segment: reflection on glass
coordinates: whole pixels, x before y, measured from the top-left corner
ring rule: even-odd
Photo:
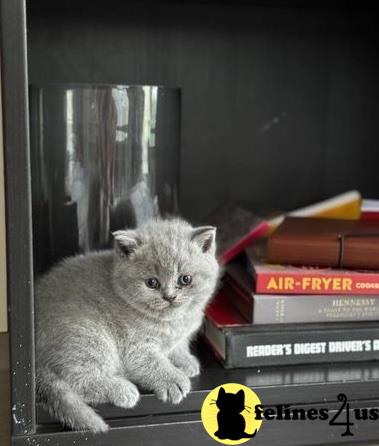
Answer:
[[[50,265],[63,257],[77,253],[109,246],[112,231],[125,227],[132,227],[158,214],[173,214],[177,212],[178,166],[180,131],[180,90],[154,86],[115,86],[62,85],[58,86],[32,86],[30,98],[33,211],[33,223],[36,272],[42,272]]]

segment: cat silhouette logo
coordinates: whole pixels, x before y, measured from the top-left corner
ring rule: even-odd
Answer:
[[[217,387],[208,394],[203,403],[201,411],[201,418],[206,431],[213,439],[221,443],[231,445],[235,445],[243,443],[254,437],[260,429],[262,420],[255,420],[254,410],[255,406],[261,403],[256,393],[249,388],[240,384],[234,383],[228,383]]]

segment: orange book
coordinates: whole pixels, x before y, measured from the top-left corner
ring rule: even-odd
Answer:
[[[253,278],[255,285],[255,292],[263,294],[306,294],[313,295],[317,294],[322,295],[379,295],[379,272],[345,270],[329,268],[318,268],[286,266],[252,262],[252,268]]]
[[[268,240],[262,240],[253,247],[246,249],[244,255],[240,257],[243,266],[251,281],[255,293],[260,294],[314,295],[345,295],[349,296],[362,295],[379,296],[379,271],[356,270],[340,269],[329,267],[291,266],[293,265],[271,264],[267,262],[267,244]]]

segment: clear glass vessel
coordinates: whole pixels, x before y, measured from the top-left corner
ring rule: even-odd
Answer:
[[[61,85],[32,85],[30,89],[31,143],[33,222],[35,269],[38,274],[61,258],[78,253],[110,246],[112,238],[111,231],[126,227],[133,227],[154,216],[177,213],[180,134],[180,89],[157,86],[87,85]]]

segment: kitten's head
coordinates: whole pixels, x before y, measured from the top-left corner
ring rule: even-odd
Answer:
[[[221,410],[225,412],[236,413],[240,413],[244,410],[245,406],[245,395],[243,389],[239,390],[236,394],[232,393],[227,393],[223,387],[220,387],[216,403],[217,407]]]
[[[113,280],[115,290],[119,296],[141,312],[159,317],[173,317],[180,312],[184,312],[196,307],[204,308],[216,287],[219,273],[219,268],[215,255],[216,246],[215,237],[216,229],[210,226],[194,228],[182,220],[178,219],[167,220],[159,219],[150,221],[144,225],[134,230],[122,230],[114,233],[115,243],[115,256]]]

